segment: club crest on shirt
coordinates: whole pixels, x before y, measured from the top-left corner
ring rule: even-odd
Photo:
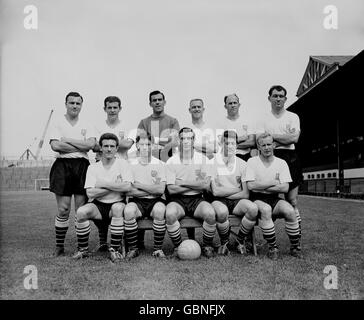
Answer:
[[[200,169],[196,169],[195,171],[196,179],[197,181],[202,180],[204,180],[206,177],[206,172],[202,172],[202,170]]]
[[[236,181],[240,186],[241,184],[241,176],[236,176]]]
[[[151,170],[151,172],[152,180],[153,184],[160,184],[161,180],[160,176],[159,178],[158,176],[158,172],[155,170]]]
[[[286,131],[290,133],[294,133],[296,131],[295,128],[291,128],[291,124],[286,124]]]
[[[222,185],[217,175],[214,179],[216,185],[220,187],[222,186]]]
[[[246,125],[242,125],[243,130],[245,134],[247,134],[248,126]]]
[[[277,180],[280,180],[280,174],[277,172],[275,176],[276,181]]]
[[[116,182],[120,182],[118,183],[123,182],[122,176],[123,175],[119,174],[116,179]]]
[[[124,131],[119,131],[119,137],[120,139],[124,139]]]
[[[83,128],[82,130],[81,128],[81,134],[86,140],[86,136],[87,130]]]

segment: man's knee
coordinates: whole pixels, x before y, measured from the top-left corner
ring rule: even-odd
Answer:
[[[132,202],[131,204],[127,204],[124,209],[123,214],[124,212],[124,219],[128,221],[136,218],[136,209],[137,211],[136,204],[135,206]]]
[[[246,207],[247,207],[246,218],[248,218],[250,220],[255,220],[257,218],[258,214],[258,207],[255,203],[251,202],[249,203],[248,203]]]
[[[218,208],[220,209],[215,209],[216,217],[216,221],[220,223],[222,223],[226,221],[227,221],[229,213],[227,208],[223,209],[224,208]]]
[[[88,206],[82,206],[78,208],[76,212],[76,216],[77,222],[82,222],[88,219],[89,219],[90,211],[87,207]]]
[[[264,220],[271,220],[272,218],[272,208],[270,206],[266,205],[267,206],[263,206],[259,208],[259,211],[261,215],[261,219]]]
[[[209,224],[215,224],[216,222],[216,214],[214,208],[210,205],[206,205],[203,209],[203,217],[204,221],[205,221]]]
[[[166,222],[169,226],[170,225],[174,223],[178,220],[178,212],[177,207],[172,204],[168,204],[166,208]]]
[[[153,208],[152,214],[153,218],[153,219],[158,220],[165,220],[166,210],[166,208],[164,204],[162,203],[156,203]]]
[[[125,209],[125,204],[118,202],[119,203],[114,203],[111,208],[111,216],[116,218],[120,218],[123,217],[124,207]]]

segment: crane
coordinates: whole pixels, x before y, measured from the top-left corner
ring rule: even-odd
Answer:
[[[44,130],[41,138],[39,142],[35,157],[36,160],[38,160],[39,155],[44,142],[44,139],[50,122],[52,114],[53,114],[53,110],[52,108],[49,116]]]

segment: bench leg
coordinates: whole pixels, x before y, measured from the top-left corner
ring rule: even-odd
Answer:
[[[188,237],[190,239],[195,240],[195,228],[186,228]]]

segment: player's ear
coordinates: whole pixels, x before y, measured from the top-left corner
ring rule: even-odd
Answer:
[[[275,141],[274,140],[272,144],[273,148],[274,149],[275,149],[277,145]]]

